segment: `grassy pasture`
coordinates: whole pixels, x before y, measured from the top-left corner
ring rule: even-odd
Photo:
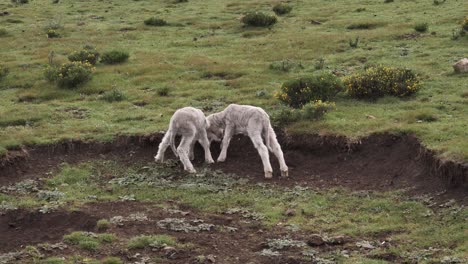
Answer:
[[[465,1],[450,1],[437,5],[428,0],[403,0],[395,2],[346,0],[291,1],[292,13],[278,17],[278,23],[270,28],[244,28],[239,20],[245,12],[259,10],[273,15],[272,7],[280,1],[191,0],[180,4],[173,0],[155,1],[73,1],[63,0],[56,4],[49,0],[31,0],[28,4],[14,5],[7,1],[0,2],[0,10],[6,10],[11,14],[0,17],[0,29],[4,29],[0,39],[1,64],[10,68],[10,74],[0,84],[0,153],[21,144],[48,143],[70,138],[108,140],[117,134],[143,134],[165,129],[172,112],[177,108],[189,105],[203,108],[207,112],[219,110],[229,103],[252,104],[262,106],[272,114],[278,106],[278,101],[272,96],[284,81],[316,71],[316,64],[323,58],[325,69],[345,75],[362,70],[366,65],[377,64],[412,68],[423,77],[424,88],[413,97],[405,99],[386,97],[373,102],[354,100],[343,94],[336,99],[337,108],[322,121],[297,123],[288,127],[290,131],[311,133],[342,134],[355,138],[377,132],[416,133],[428,147],[439,151],[441,156],[462,161],[468,159],[467,75],[454,75],[451,64],[466,55],[467,37],[451,40],[452,30],[459,27],[466,13]],[[44,79],[43,72],[52,51],[54,63],[66,62],[68,53],[81,49],[84,44],[91,44],[100,52],[118,49],[130,52],[129,62],[115,65],[98,64],[92,80],[74,90],[59,88]],[[119,90],[124,96],[124,100],[115,102],[104,101],[105,92]],[[152,17],[161,18],[167,21],[168,25],[157,27],[145,25],[143,21]],[[269,66],[287,61],[300,66],[287,71]],[[428,33],[418,33],[413,29],[417,23],[428,23]],[[61,38],[46,38],[46,28],[55,27]],[[358,48],[350,48],[349,40],[358,37]],[[162,88],[169,92],[167,96],[159,95]],[[264,96],[257,96],[257,91],[265,91]],[[318,26],[312,20],[322,22]],[[369,120],[368,115],[377,117]]]

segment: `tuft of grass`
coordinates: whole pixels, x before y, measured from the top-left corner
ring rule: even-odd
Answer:
[[[143,249],[149,247],[161,247],[166,245],[168,246],[172,246],[176,245],[176,241],[173,237],[166,235],[155,235],[149,236],[144,235],[140,236],[134,237],[133,238],[129,240],[127,245],[129,249]]]
[[[39,263],[44,264],[61,264],[65,263],[63,259],[62,258],[54,257],[50,257],[40,261]]]
[[[98,230],[100,230],[104,231],[110,228],[111,224],[107,219],[100,219],[99,221],[98,219],[96,226]]]
[[[165,26],[169,23],[163,19],[158,18],[154,17],[152,17],[145,20],[144,19],[144,24],[150,26]]]
[[[246,26],[257,27],[269,27],[277,23],[277,19],[276,16],[270,15],[260,12],[253,12],[246,14],[241,20],[241,22],[245,24]]]
[[[429,27],[428,23],[419,23],[415,25],[414,28],[415,31],[423,33],[428,31]]]
[[[163,86],[163,87],[157,89],[157,93],[158,95],[163,97],[165,96],[169,96],[171,88],[167,86]]]
[[[369,22],[362,22],[360,23],[354,23],[347,26],[347,29],[352,30],[358,30],[373,29],[378,27],[378,25],[377,23]]]
[[[100,98],[102,100],[106,101],[110,103],[115,102],[119,102],[127,99],[127,97],[119,90],[114,88],[114,89],[104,93]]]
[[[63,237],[64,242],[71,245],[76,245],[80,248],[84,250],[92,251],[96,251],[99,247],[101,243],[110,243],[114,242],[117,238],[112,234],[106,234],[108,233],[100,234],[96,234],[83,232],[77,231],[79,232],[74,232],[70,234]]]
[[[8,31],[6,29],[2,28],[0,28],[0,37],[4,37],[8,36]]]
[[[104,52],[101,57],[101,59],[100,61],[105,64],[119,64],[128,61],[129,57],[129,53],[125,51],[119,50],[111,50],[113,51]]]
[[[293,7],[287,4],[281,3],[276,5],[275,5],[272,10],[274,11],[276,15],[284,15],[290,13],[292,11]]]
[[[102,264],[123,264],[123,262],[120,258],[116,257],[108,257],[102,260]]]

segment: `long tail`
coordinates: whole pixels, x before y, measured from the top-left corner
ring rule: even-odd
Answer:
[[[172,126],[172,123],[169,128],[168,133],[172,133],[169,136],[170,141],[170,145],[173,152],[176,157],[178,157],[177,148],[176,150],[175,143],[175,139],[177,132],[178,131],[175,131],[176,128]]]
[[[264,119],[263,126],[263,136],[265,140],[265,144],[270,151],[272,150],[270,144],[270,128],[271,126],[270,121],[268,116],[267,116],[268,118],[266,119]]]

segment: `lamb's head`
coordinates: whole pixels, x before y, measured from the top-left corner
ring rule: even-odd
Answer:
[[[217,114],[212,114],[207,117],[207,135],[208,139],[210,142],[214,141],[219,142],[222,140],[223,136],[224,129],[223,124],[216,115]]]

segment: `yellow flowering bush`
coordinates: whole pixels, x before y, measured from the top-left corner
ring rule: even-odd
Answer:
[[[407,69],[381,66],[369,67],[365,72],[355,74],[344,79],[344,82],[348,93],[351,97],[360,98],[377,98],[386,95],[390,95],[400,97],[408,96],[418,91],[421,86],[420,78],[411,70]]]
[[[340,79],[331,73],[325,72],[321,72],[310,77],[303,77],[285,82],[277,93],[275,93],[275,97],[282,102],[294,108],[300,108],[309,102],[318,100],[327,101],[334,97],[339,92],[343,89],[343,85]]]
[[[74,88],[83,83],[91,79],[92,75],[95,68],[88,62],[70,62],[63,64],[59,67],[48,66],[46,69],[44,74],[47,80],[57,83],[58,87],[69,88]]]
[[[75,61],[82,62],[88,62],[94,66],[97,62],[99,58],[99,54],[94,48],[90,46],[86,46],[84,49],[77,51],[72,52],[68,57],[69,60],[73,62]]]

